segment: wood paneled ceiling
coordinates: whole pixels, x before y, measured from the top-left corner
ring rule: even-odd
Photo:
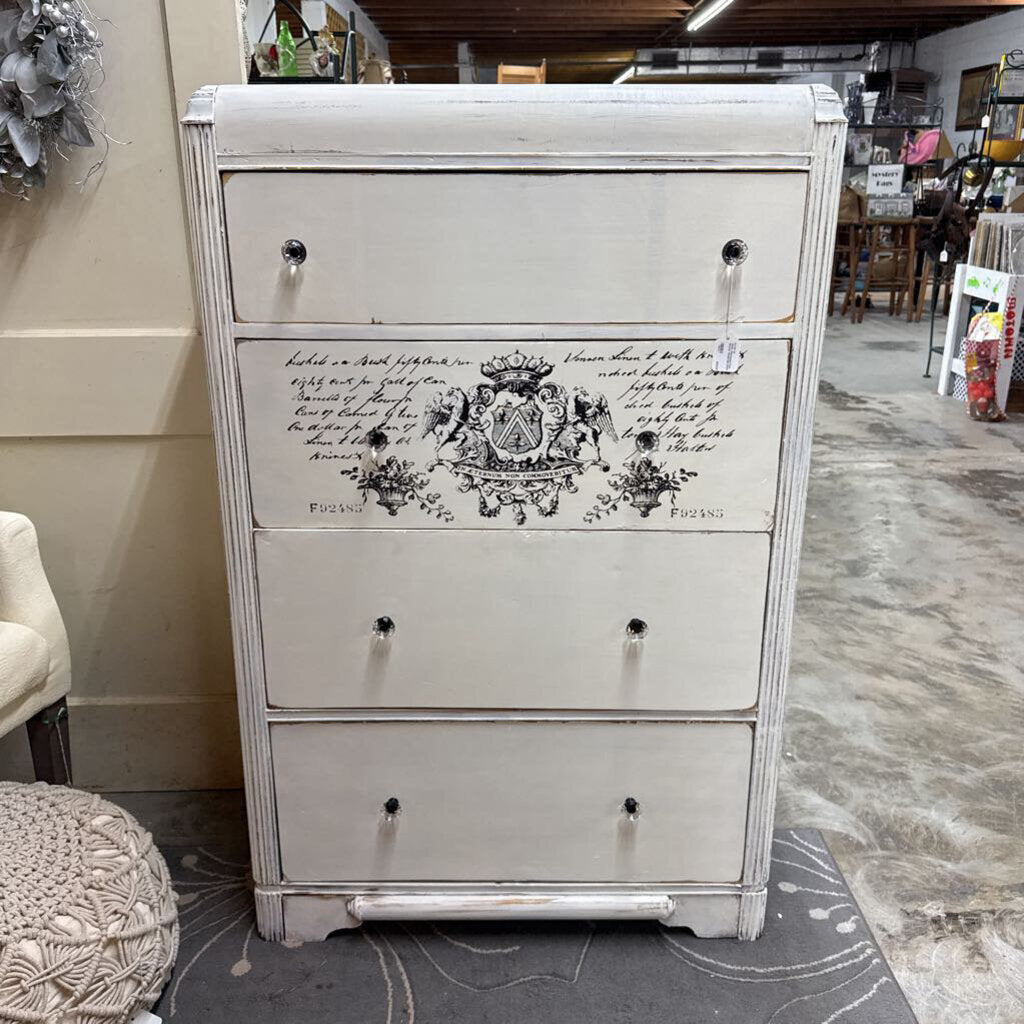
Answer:
[[[720,46],[810,45],[915,39],[1024,5],[1024,0],[738,0],[697,33],[687,33],[684,19],[696,3],[683,0],[360,0],[364,9],[391,44],[395,63],[446,63],[459,41],[469,41],[478,60],[515,62],[548,57],[550,61],[574,56],[595,61],[588,80],[608,80],[615,72],[604,75],[599,63],[639,47]]]

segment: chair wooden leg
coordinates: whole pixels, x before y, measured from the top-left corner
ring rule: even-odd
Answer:
[[[919,288],[915,313],[915,319],[917,323],[922,320],[925,301],[925,297],[932,279],[932,262],[928,256],[925,256],[922,267],[921,279]]]
[[[880,239],[880,229],[878,225],[874,225],[869,231],[870,238],[868,259],[859,308],[857,310],[856,323],[862,323],[873,280],[873,275]]]
[[[857,268],[855,260],[856,251],[854,245],[851,243],[849,258],[848,257],[849,276],[847,281],[847,285],[840,304],[840,316],[845,317],[849,309]]]
[[[53,784],[72,785],[71,759],[67,703],[64,697],[30,718],[26,724],[36,780]]]
[[[860,266],[860,258],[863,229],[859,226],[851,226],[849,263],[850,271],[847,288],[840,310],[842,316],[846,316],[849,311],[851,321],[855,320],[856,306],[856,281]]]
[[[918,230],[917,223],[913,222],[909,228],[908,263],[906,279],[906,291],[907,321],[912,323],[914,316],[914,303],[915,297],[914,292],[916,281],[917,259],[917,240]]]

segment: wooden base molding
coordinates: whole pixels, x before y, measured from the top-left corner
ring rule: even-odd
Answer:
[[[687,928],[701,938],[736,937],[751,939],[759,936],[763,922],[766,891],[744,892],[728,888],[691,887],[635,890],[625,889],[564,889],[519,885],[501,885],[486,891],[467,891],[465,887],[442,888],[426,886],[373,890],[315,887],[305,890],[256,887],[258,930],[264,939],[295,941],[321,941],[336,931],[360,927],[364,922],[394,920],[651,920],[671,928]]]

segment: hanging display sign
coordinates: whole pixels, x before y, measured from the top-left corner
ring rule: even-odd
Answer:
[[[903,185],[905,164],[873,164],[868,166],[867,183],[867,196],[896,196],[901,194]]]
[[[869,220],[904,220],[913,217],[914,196],[908,195],[899,195],[897,196],[875,196],[867,198],[866,217]]]
[[[1000,96],[1013,98],[1024,97],[1024,68],[1015,68],[1005,67],[1001,74],[999,89]]]
[[[964,347],[961,366],[955,365],[955,372],[965,377],[968,385],[968,403],[974,402],[979,396],[987,400],[978,410],[979,418],[1001,417],[1006,407],[1020,331],[1019,311],[1024,305],[1024,277],[967,265],[962,294],[986,301],[989,307],[983,313],[992,315],[972,319]],[[979,343],[967,346],[967,341]],[[978,333],[982,327],[986,333]]]

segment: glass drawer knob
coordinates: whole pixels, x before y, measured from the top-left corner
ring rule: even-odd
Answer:
[[[397,797],[391,796],[383,803],[383,810],[386,816],[392,817],[398,814],[401,808],[400,802]]]
[[[722,258],[725,264],[729,266],[734,266],[744,263],[749,254],[749,249],[747,244],[741,239],[730,239],[723,247],[722,252]]]
[[[623,811],[630,817],[635,817],[639,812],[640,806],[638,801],[632,797],[627,797],[624,801],[622,807]]]
[[[373,621],[373,632],[375,636],[381,639],[385,639],[390,637],[395,633],[396,627],[395,622],[388,616],[380,616]]]
[[[293,266],[297,266],[303,263],[307,256],[307,251],[304,243],[297,239],[288,239],[283,244],[281,248],[282,256],[286,263]]]
[[[648,625],[644,620],[637,618],[633,618],[626,624],[626,635],[631,640],[641,640],[647,636],[649,629]]]
[[[386,448],[389,442],[388,437],[385,431],[379,428],[373,428],[367,435],[365,439],[367,445],[375,452],[381,452]]]

